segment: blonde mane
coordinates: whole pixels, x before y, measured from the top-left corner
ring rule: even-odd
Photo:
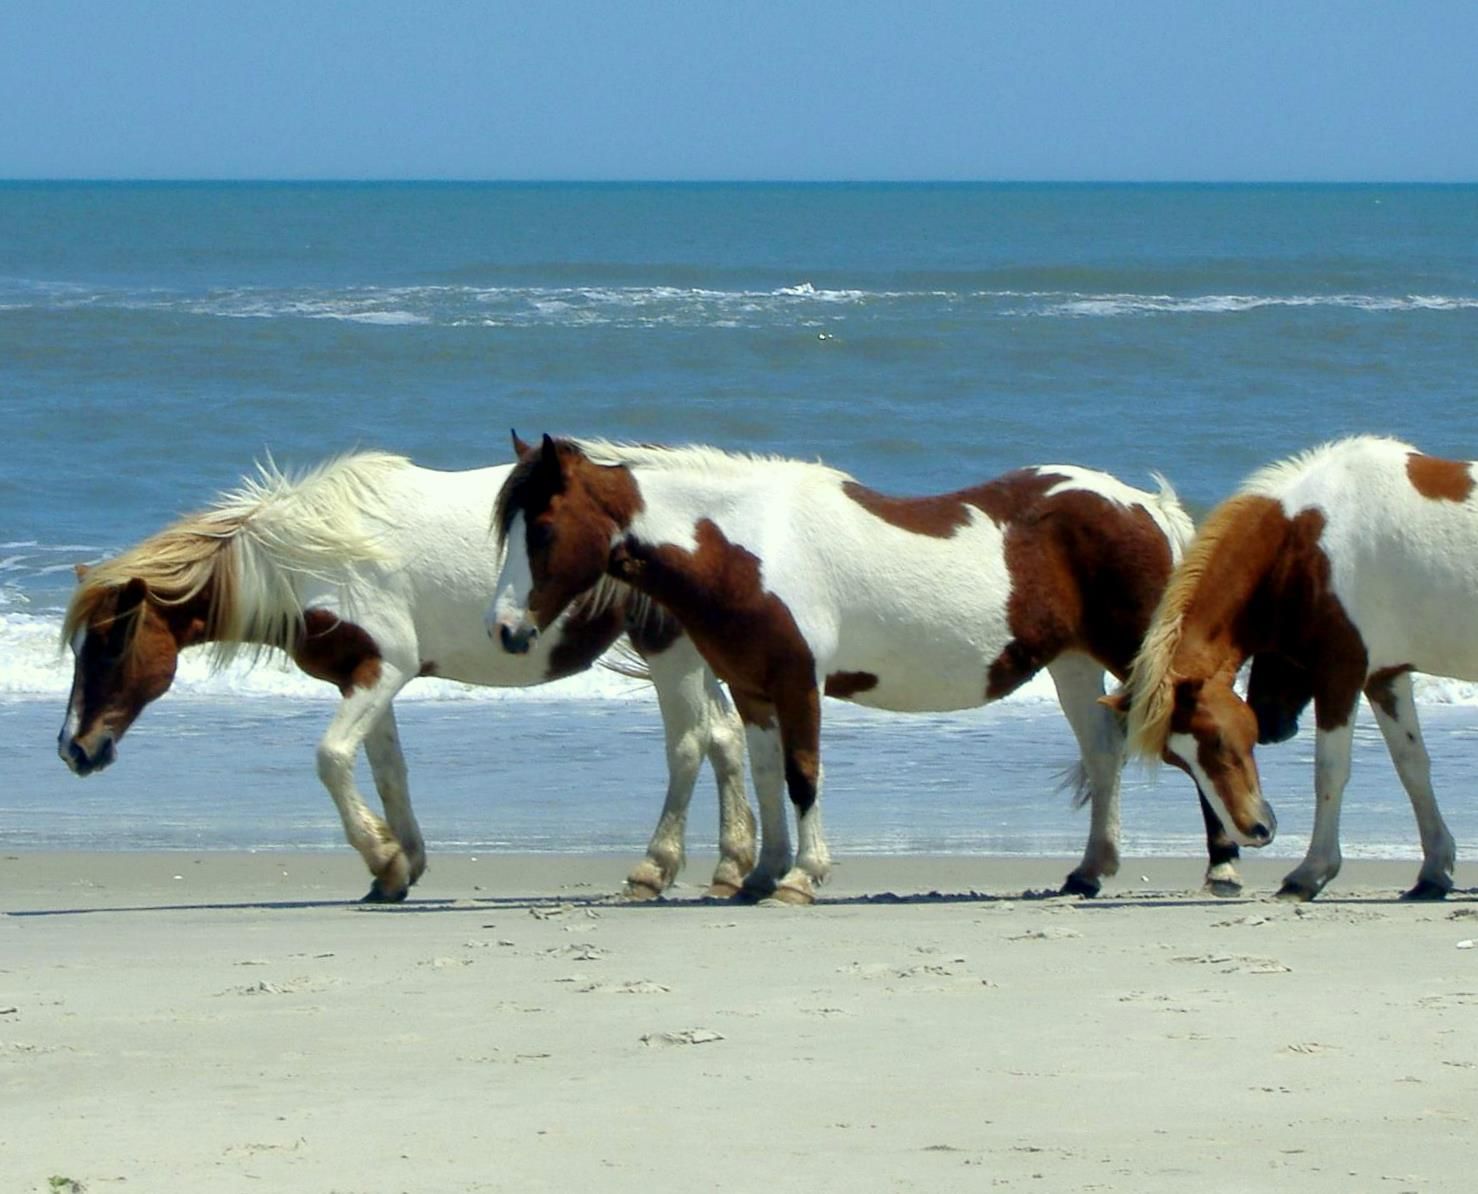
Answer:
[[[116,590],[134,580],[142,581],[155,604],[179,607],[208,592],[205,638],[210,642],[215,665],[227,664],[243,647],[291,649],[303,629],[302,583],[309,579],[342,586],[353,564],[388,561],[388,553],[363,525],[362,514],[393,522],[384,497],[385,480],[410,464],[404,457],[383,453],[362,453],[334,458],[294,478],[285,474],[269,459],[235,489],[219,495],[205,510],[186,516],[124,552],[87,570],[72,597],[61,626],[64,644],[88,625],[104,601]],[[131,647],[138,620],[134,618],[126,644]]]
[[[1213,560],[1243,524],[1251,495],[1243,490],[1212,511],[1186,551],[1185,557],[1172,574],[1123,688],[1130,700],[1127,729],[1129,751],[1155,763],[1161,758],[1167,742],[1174,705],[1174,686],[1179,677],[1172,668],[1183,639],[1184,618]]]

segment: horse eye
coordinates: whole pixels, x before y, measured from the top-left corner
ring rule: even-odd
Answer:
[[[545,550],[552,544],[554,537],[553,529],[544,523],[531,523],[528,532],[528,540],[530,548],[534,550]]]

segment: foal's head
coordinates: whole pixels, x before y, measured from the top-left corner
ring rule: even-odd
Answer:
[[[508,652],[520,654],[580,596],[597,587],[606,576],[619,530],[628,522],[638,500],[626,468],[594,464],[575,443],[545,436],[537,448],[513,437],[519,461],[498,498],[494,521],[506,552],[493,599],[484,617],[488,628]]]
[[[190,605],[163,605],[152,598],[147,583],[136,576],[120,584],[89,584],[85,568],[78,567],[80,585],[66,616],[65,629],[75,658],[73,683],[65,720],[58,737],[58,754],[74,772],[83,776],[108,766],[116,758],[116,745],[146,705],[165,693],[174,679],[180,648],[203,637],[206,618]]]

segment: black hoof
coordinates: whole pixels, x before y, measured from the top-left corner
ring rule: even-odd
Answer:
[[[1206,889],[1211,895],[1220,898],[1237,898],[1243,894],[1243,885],[1239,880],[1223,879],[1207,880]]]
[[[391,891],[383,886],[379,878],[372,880],[370,891],[359,901],[365,903],[400,903],[406,899],[409,890],[404,888],[397,891]]]
[[[778,889],[778,885],[773,879],[767,878],[756,879],[752,876],[747,878],[731,898],[736,902],[753,904],[773,897]]]
[[[1059,895],[1087,898],[1094,898],[1101,892],[1101,884],[1098,880],[1087,877],[1077,872],[1072,872],[1059,890]]]
[[[1312,901],[1319,893],[1319,889],[1312,889],[1300,884],[1285,881],[1276,894],[1276,898],[1292,902],[1305,902]]]
[[[1405,892],[1400,898],[1404,901],[1439,901],[1445,899],[1450,890],[1448,886],[1428,880],[1420,880],[1413,888]]]

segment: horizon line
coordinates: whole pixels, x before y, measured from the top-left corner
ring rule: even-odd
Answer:
[[[525,177],[432,176],[416,177],[365,176],[262,176],[37,175],[0,177],[0,185],[55,184],[208,185],[450,185],[529,186],[583,185],[600,186],[902,186],[1094,186],[1157,187],[1194,186],[1217,187],[1250,186],[1404,186],[1457,187],[1478,185],[1478,178],[1433,179],[1413,178],[1029,178],[791,178],[713,178]]]

